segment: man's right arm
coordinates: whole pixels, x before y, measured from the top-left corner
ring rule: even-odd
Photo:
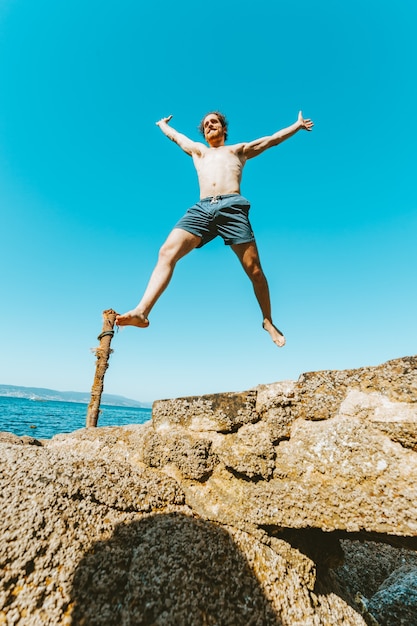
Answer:
[[[178,132],[174,128],[169,125],[170,120],[172,119],[172,115],[162,119],[155,123],[166,136],[174,142],[186,153],[191,156],[194,154],[201,154],[201,151],[203,144],[193,141],[183,134]]]

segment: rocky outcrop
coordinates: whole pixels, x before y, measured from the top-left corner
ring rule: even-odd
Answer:
[[[243,625],[334,626],[338,624],[417,624],[417,486],[417,357],[404,357],[377,367],[303,374],[299,380],[263,385],[245,392],[155,402],[151,421],[140,427],[86,429],[41,442],[5,435],[0,441],[1,495],[1,541],[0,624],[80,624]]]

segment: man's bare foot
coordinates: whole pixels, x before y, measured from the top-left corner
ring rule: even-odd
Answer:
[[[279,347],[283,347],[286,342],[284,335],[274,325],[270,320],[264,319],[262,326],[269,334],[274,343]]]
[[[117,315],[115,322],[117,326],[134,326],[140,328],[145,328],[149,326],[149,321],[138,309],[134,309],[129,311],[122,315]]]

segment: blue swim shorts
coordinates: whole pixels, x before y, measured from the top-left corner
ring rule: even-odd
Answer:
[[[189,209],[183,217],[174,226],[201,237],[202,241],[197,247],[203,246],[219,235],[223,238],[226,245],[230,245],[253,242],[255,239],[248,216],[250,205],[249,201],[239,194],[227,194],[202,199]]]

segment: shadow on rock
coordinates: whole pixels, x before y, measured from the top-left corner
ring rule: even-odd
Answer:
[[[182,514],[159,514],[128,524],[118,526],[110,540],[97,542],[79,564],[74,575],[72,594],[72,625],[122,626],[126,625],[185,626],[248,626],[253,625],[280,626],[281,622],[276,616],[257,579],[249,567],[246,559],[227,532],[212,523],[191,518]]]

